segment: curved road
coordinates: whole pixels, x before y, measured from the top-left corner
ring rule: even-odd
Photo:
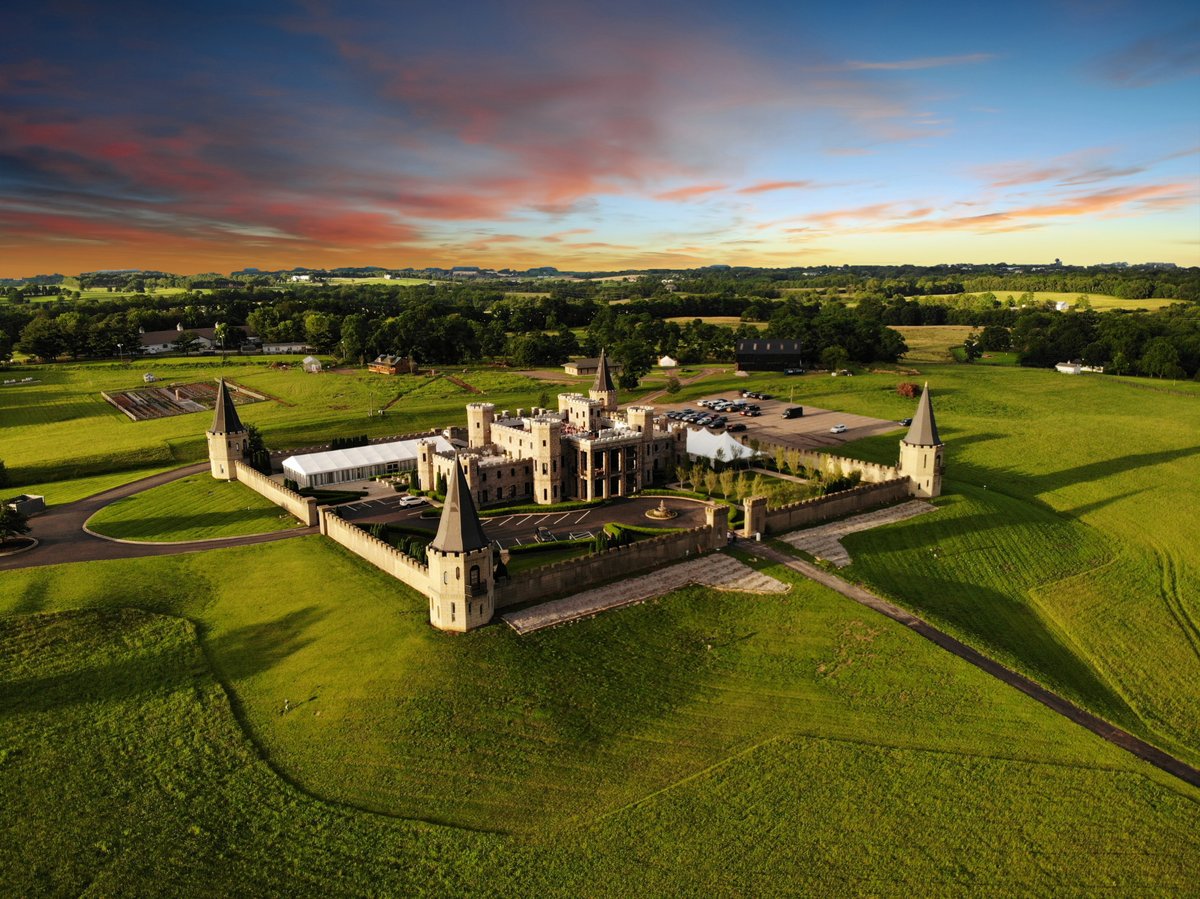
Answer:
[[[40,546],[27,552],[0,558],[0,571],[76,562],[170,555],[236,546],[251,545],[317,533],[317,527],[306,527],[263,534],[178,543],[121,543],[94,536],[83,530],[84,523],[103,506],[131,495],[208,469],[209,462],[202,462],[137,480],[62,506],[54,507],[30,520],[32,535],[40,541]]]
[[[750,553],[781,563],[817,582],[909,628],[940,647],[1036,700],[1071,721],[1089,730],[1116,746],[1193,786],[1200,788],[1200,770],[1167,753],[1076,705],[1028,678],[1000,664],[909,612],[856,585],[850,583],[817,567],[764,544],[748,546]]]

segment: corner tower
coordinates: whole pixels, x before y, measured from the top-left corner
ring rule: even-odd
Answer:
[[[602,411],[609,413],[616,412],[618,408],[617,399],[617,392],[612,379],[604,350],[602,348],[599,360],[594,382],[589,392],[589,397],[602,403]]]
[[[448,479],[447,493],[436,535],[427,549],[431,625],[442,630],[463,632],[488,624],[494,612],[494,589],[493,550],[480,522],[463,470],[456,456],[453,476]]]
[[[236,480],[237,476],[234,462],[244,460],[247,454],[248,444],[248,432],[241,422],[234,403],[223,379],[220,379],[217,394],[212,427],[206,432],[211,473],[214,478],[222,480]]]
[[[899,472],[910,478],[910,495],[928,498],[939,496],[944,468],[944,446],[939,437],[931,402],[929,387],[926,383],[908,433],[900,443]]]

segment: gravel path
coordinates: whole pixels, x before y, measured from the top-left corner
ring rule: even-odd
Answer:
[[[781,535],[779,539],[818,558],[831,562],[839,568],[850,564],[851,558],[840,539],[846,535],[901,521],[936,509],[927,502],[915,500],[898,505],[855,516],[828,524]]]
[[[697,584],[727,591],[782,594],[790,590],[789,585],[755,570],[728,555],[718,553],[679,564],[671,565],[649,574],[629,579],[522,610],[501,615],[502,619],[521,634],[595,615],[600,612],[636,603],[674,591],[690,584]]]
[[[155,475],[113,488],[70,504],[54,507],[30,520],[31,533],[41,544],[31,551],[0,559],[0,571],[74,562],[170,555],[237,546],[251,545],[318,533],[318,528],[298,528],[264,534],[175,543],[124,543],[94,536],[84,531],[84,523],[99,509],[114,501],[181,478],[208,470],[210,464],[206,461]]]

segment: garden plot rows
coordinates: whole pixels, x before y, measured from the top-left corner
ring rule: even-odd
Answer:
[[[103,398],[134,421],[150,420],[209,410],[215,406],[217,388],[215,383],[205,382],[196,382],[187,384],[164,387],[140,388],[117,392],[102,392]],[[235,404],[242,405],[262,401],[259,397],[242,390],[235,385],[229,384]]]

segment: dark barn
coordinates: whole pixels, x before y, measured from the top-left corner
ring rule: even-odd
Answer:
[[[751,339],[739,339],[736,344],[736,366],[738,370],[749,371],[782,371],[788,369],[802,368],[802,341],[795,339],[753,338]]]

